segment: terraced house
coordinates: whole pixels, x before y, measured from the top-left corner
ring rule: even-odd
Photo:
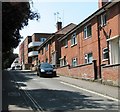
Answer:
[[[120,2],[110,1],[112,2],[105,2],[99,1],[99,9],[83,21],[70,31],[66,34],[63,37],[59,38],[61,53],[60,62],[60,66],[57,70],[57,73],[65,75],[79,78],[84,79],[94,80],[99,79],[104,83],[108,83],[119,86],[118,85],[119,76],[120,64]]]
[[[33,67],[34,67],[39,63],[46,62],[51,63],[51,64],[56,66],[57,75],[58,74],[64,75],[77,78],[91,80],[98,80],[103,83],[108,83],[112,85],[119,86],[120,86],[118,83],[120,70],[120,1],[118,0],[111,0],[109,3],[108,0],[99,0],[98,4],[99,8],[99,9],[80,23],[77,25],[71,23],[63,28],[62,27],[62,22],[57,22],[57,30],[55,33],[49,34],[47,35],[45,40],[41,44],[37,45],[34,43],[39,41],[41,40],[35,40],[34,34],[25,45],[21,44],[21,49],[24,48],[23,53],[20,53],[21,59],[23,58],[24,60],[20,61],[26,65],[29,60]],[[22,57],[26,56],[24,55],[27,55],[27,61]],[[38,53],[36,54],[32,53],[34,52]],[[24,47],[27,46],[27,48]]]
[[[57,22],[57,32],[53,33],[54,34],[50,37],[42,44],[40,46],[38,49],[39,52],[38,57],[38,61],[39,63],[43,62],[47,62],[52,64],[52,65],[56,66],[56,67],[60,65],[59,63],[60,53],[60,46],[58,40],[58,38],[64,35],[68,32],[77,25],[74,25],[76,24],[71,23],[63,28],[62,27],[62,22]]]

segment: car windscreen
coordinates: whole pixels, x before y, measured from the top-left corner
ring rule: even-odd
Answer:
[[[41,68],[53,68],[53,66],[49,64],[41,64]]]
[[[18,68],[21,66],[19,65],[15,66]]]

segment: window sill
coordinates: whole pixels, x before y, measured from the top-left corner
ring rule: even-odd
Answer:
[[[87,36],[89,37],[84,37],[85,40],[93,37],[91,36]]]
[[[108,61],[108,59],[104,59],[101,61],[105,62],[103,61]]]
[[[65,46],[65,48],[68,48],[68,46]]]
[[[72,45],[70,46],[73,47],[77,45],[77,43]]]
[[[103,25],[99,25],[100,29],[100,31],[103,27],[107,26],[107,23]]]

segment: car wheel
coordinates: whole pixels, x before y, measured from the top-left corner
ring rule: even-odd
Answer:
[[[37,71],[37,76],[39,76],[39,73]]]
[[[56,72],[53,72],[53,76],[56,77]]]

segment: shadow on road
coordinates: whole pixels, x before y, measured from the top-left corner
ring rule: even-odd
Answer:
[[[40,89],[36,89],[32,90],[32,89],[30,90],[25,90],[26,92],[30,94],[32,98],[36,100],[37,104],[41,106],[45,112],[80,112],[80,110],[90,110],[94,109],[98,111],[99,109],[108,110],[112,109],[117,107],[117,105],[115,105],[113,101],[108,101],[111,103],[103,103],[103,100],[98,98],[91,98],[91,96],[87,95],[83,95],[82,93],[78,92],[62,90],[58,90]],[[2,91],[3,97],[3,111],[9,111],[9,106],[11,105],[21,109],[22,107],[24,111],[24,109],[29,107],[31,103],[26,103],[24,98],[19,94],[20,92],[20,90],[18,86],[16,86],[16,82],[12,79],[9,73],[10,72],[4,71],[3,74],[3,93]],[[24,87],[27,86],[22,82],[26,82],[31,79],[27,77],[26,78],[23,74],[24,79],[23,77],[24,80],[18,80],[21,81],[20,84],[20,85]]]
[[[44,89],[40,89],[38,90],[30,90],[26,92],[29,92],[31,94],[33,98],[37,100],[37,102],[43,109],[44,110],[50,112],[74,112],[76,110],[87,110],[85,109],[90,110],[94,109],[98,110],[101,109],[105,110],[109,110],[114,108],[118,106],[114,104],[113,101],[110,101],[110,104],[105,103],[104,104],[102,99],[97,99],[99,98],[94,99],[90,96],[86,95],[81,94],[83,93],[69,91],[61,90],[54,90]]]
[[[19,107],[24,108],[28,108],[28,104],[26,104],[25,100],[21,95],[21,91],[18,85],[14,79],[12,78],[15,76],[10,77],[12,76],[11,75],[9,71],[2,71],[2,108],[3,112],[6,112],[10,110],[8,109],[12,107],[9,106],[16,107],[14,108]],[[25,87],[26,85],[22,82],[26,82],[32,78],[24,77],[23,80],[19,80],[22,78],[19,79],[18,77],[17,81],[18,81],[20,86]],[[14,75],[15,72],[16,74],[16,71],[12,71],[10,72]],[[19,108],[18,109],[19,111]]]

